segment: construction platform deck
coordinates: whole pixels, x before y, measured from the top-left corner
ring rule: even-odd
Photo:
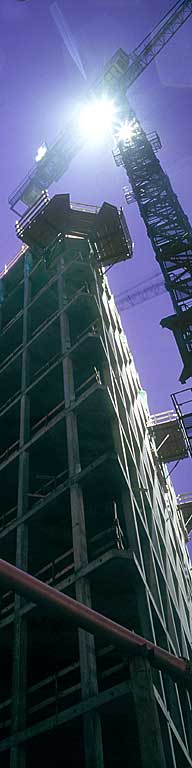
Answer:
[[[148,424],[148,428],[154,437],[159,459],[163,462],[168,463],[186,458],[189,454],[189,448],[187,439],[181,422],[176,413],[172,410],[157,414],[151,415]]]
[[[104,267],[130,258],[133,254],[133,245],[123,211],[106,202],[100,207],[89,206],[84,204],[71,203],[69,194],[61,195],[55,195],[50,202],[47,193],[43,192],[41,196],[34,206],[16,222],[16,232],[18,237],[31,247],[49,251],[49,258],[55,255],[60,242],[66,238],[81,238],[89,237],[91,243]]]

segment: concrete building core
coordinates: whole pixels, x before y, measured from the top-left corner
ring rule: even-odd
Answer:
[[[60,194],[18,225],[18,234],[26,244],[0,281],[0,557],[102,613],[176,655],[191,659],[191,608],[192,584],[185,525],[168,472],[159,454],[150,426],[149,411],[105,273],[106,265],[131,256],[131,244],[121,212],[105,203],[99,211],[70,206],[68,196]],[[2,590],[0,608],[0,747],[2,768],[30,768],[41,765],[86,768],[106,768],[129,765],[133,768],[187,768],[192,765],[192,710],[190,690],[184,684],[153,668],[145,654],[124,656],[112,645],[106,645],[83,630],[47,616],[41,609],[13,592]]]

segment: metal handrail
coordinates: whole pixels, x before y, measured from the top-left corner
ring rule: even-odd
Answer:
[[[10,261],[7,265],[6,263],[3,269],[0,273],[0,279],[4,277],[10,269],[18,260],[28,249],[29,247],[25,244],[24,243],[20,249]]]
[[[21,394],[21,389],[18,389],[8,400],[3,403],[0,409],[0,417],[2,413],[9,405],[10,405],[14,403],[14,401],[18,399],[18,398]]]
[[[12,523],[16,518],[17,509],[17,505],[13,506],[15,507],[12,507],[5,512],[3,510],[3,512],[0,517],[0,530],[6,526]],[[9,521],[9,517],[11,516],[11,518]]]
[[[53,408],[34,424],[31,428],[31,433],[35,432],[35,431],[43,426],[43,424],[44,424],[48,423],[50,418],[54,415],[59,412],[60,408],[61,410],[65,404],[65,402],[66,401],[62,400]]]
[[[182,505],[186,503],[192,503],[192,491],[190,492],[177,495],[177,503],[180,505]]]
[[[8,323],[7,323],[1,327],[1,333],[2,335],[7,332],[10,328],[10,327],[14,325],[16,321],[20,319],[23,315],[23,309],[20,309],[16,314],[16,315],[9,320]]]
[[[115,520],[114,525],[101,531],[93,537],[88,540],[88,546],[89,558],[90,562],[95,557],[102,553],[115,546],[119,550],[124,550],[125,548],[122,531],[118,520]],[[52,560],[51,560],[35,573],[35,578],[39,578],[48,585],[51,585],[63,577],[70,571],[74,569],[73,547]],[[9,590],[2,595],[1,610],[2,618],[13,609],[14,605],[13,594],[13,590]],[[71,560],[66,566],[64,562],[69,559]]]
[[[155,415],[150,415],[148,422],[148,426],[157,426],[165,423],[169,423],[171,421],[175,421],[179,420],[176,414],[173,410],[169,410],[161,413],[153,414]]]
[[[75,202],[71,202],[70,205],[71,209],[74,210],[90,213],[94,213],[97,214],[100,210],[100,206]]]
[[[48,193],[45,189],[31,208],[26,211],[16,223],[16,232],[19,236],[23,234],[24,230],[27,226],[30,226],[36,216],[43,212],[45,208],[49,202],[49,197]]]
[[[19,439],[12,444],[2,453],[0,453],[0,463],[7,457],[11,455],[14,451],[18,450],[19,446]]]

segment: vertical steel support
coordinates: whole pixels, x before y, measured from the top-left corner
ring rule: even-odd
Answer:
[[[63,373],[64,395],[66,414],[66,424],[69,476],[73,476],[81,469],[78,438],[77,417],[70,409],[72,403],[75,399],[73,368],[71,357],[66,353],[70,351],[70,333],[68,317],[65,311],[60,312],[64,306],[64,282],[61,270],[63,265],[62,258],[58,263],[58,293],[60,317],[61,350],[63,358]],[[76,577],[76,599],[91,607],[91,593],[88,579],[77,575],[88,562],[83,493],[79,483],[72,483],[70,489],[71,512],[74,562]],[[78,632],[82,699],[97,695],[98,691],[94,636],[79,628]],[[83,715],[84,735],[85,763],[86,768],[104,768],[100,715],[97,711]]]
[[[132,690],[135,708],[138,732],[141,758],[142,768],[166,768],[165,758],[156,703],[153,688],[153,684],[151,670],[149,661],[143,657],[137,656],[130,660],[130,669],[132,686]]]
[[[26,345],[29,337],[29,320],[28,305],[30,298],[30,279],[28,266],[27,253],[24,259],[24,296],[23,319],[23,342],[21,380],[20,426],[20,433],[19,444],[20,450],[18,480],[18,496],[17,519],[18,524],[16,538],[16,566],[24,570],[28,569],[28,529],[26,524],[22,522],[22,518],[27,510],[28,502],[29,460],[29,456],[24,446],[29,437],[30,427],[30,410],[29,397],[26,393],[26,388],[29,381],[29,352]],[[26,711],[27,659],[27,626],[26,619],[20,615],[22,603],[22,598],[16,594],[15,599],[14,632],[13,657],[13,687],[12,710],[12,734],[25,727]],[[13,746],[11,750],[10,764],[10,768],[25,768],[25,749],[21,746]]]

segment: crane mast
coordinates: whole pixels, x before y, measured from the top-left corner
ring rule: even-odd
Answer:
[[[176,315],[161,322],[164,327],[172,328],[177,342],[184,365],[180,380],[184,382],[192,373],[192,253],[192,228],[171,186],[170,180],[162,168],[151,144],[144,131],[132,110],[128,106],[128,121],[134,125],[134,135],[129,140],[121,141],[113,154],[117,165],[123,165],[129,179],[133,193],[146,227],[148,235],[163,275],[166,287],[170,295]],[[124,193],[129,202],[129,193]]]

